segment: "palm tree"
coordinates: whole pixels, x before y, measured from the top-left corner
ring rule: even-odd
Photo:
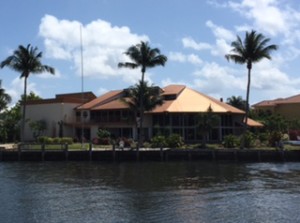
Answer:
[[[129,106],[130,110],[132,110],[135,115],[136,119],[141,116],[137,115],[140,111],[140,105],[142,99],[143,107],[144,107],[143,111],[152,111],[156,106],[164,104],[163,103],[163,98],[161,97],[161,93],[159,88],[153,85],[149,86],[147,81],[142,82],[140,79],[139,83],[134,85],[127,89],[126,90],[126,97],[121,99],[123,103],[124,103]],[[142,122],[138,121],[136,123],[136,127],[140,126]]]
[[[243,99],[241,96],[232,96],[229,98],[227,98],[227,102],[226,103],[239,109],[246,111],[246,101],[244,100]]]
[[[161,54],[160,55],[160,50],[157,48],[153,48],[153,49],[149,46],[148,42],[145,42],[141,41],[141,43],[132,46],[128,48],[128,49],[125,53],[131,60],[131,62],[120,63],[119,62],[118,67],[124,67],[132,69],[141,68],[141,72],[142,74],[141,79],[141,83],[144,83],[144,79],[145,73],[147,68],[152,68],[159,65],[164,66],[167,60],[167,57]],[[141,95],[139,105],[140,120],[140,124],[139,126],[140,130],[138,136],[138,148],[140,147],[141,143],[141,133],[143,126],[144,111],[143,98],[144,93],[141,90]],[[143,88],[140,89],[143,90]]]
[[[262,33],[257,33],[253,29],[250,33],[246,31],[245,39],[242,41],[238,35],[236,40],[231,43],[232,49],[232,53],[224,55],[228,61],[232,60],[234,62],[238,64],[246,64],[248,71],[248,77],[246,97],[246,104],[247,106],[249,103],[250,86],[251,80],[251,71],[253,63],[260,62],[263,58],[271,59],[270,53],[275,50],[277,50],[278,46],[273,44],[268,46],[270,39],[265,37]],[[248,115],[249,113],[249,108],[250,107],[246,106],[246,109],[244,121],[243,135],[244,137],[247,130]],[[244,146],[244,140],[242,140],[241,148],[245,147]]]
[[[5,91],[0,85],[0,112],[5,109],[7,108],[7,106],[11,101],[11,96],[5,92]]]
[[[36,74],[46,72],[50,72],[48,73],[54,74],[55,72],[54,68],[51,67],[47,65],[43,65],[41,61],[42,56],[42,52],[38,52],[38,48],[34,47],[29,44],[28,43],[27,47],[20,45],[17,50],[14,51],[12,55],[7,57],[4,61],[1,62],[0,67],[3,68],[6,66],[13,70],[14,70],[21,73],[20,78],[24,78],[24,98],[22,118],[21,133],[21,140],[24,140],[25,121],[26,115],[27,90],[27,79],[31,73]]]

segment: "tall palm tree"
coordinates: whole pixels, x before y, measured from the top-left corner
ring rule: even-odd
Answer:
[[[126,98],[121,98],[122,102],[129,106],[130,110],[132,110],[135,115],[136,118],[141,116],[137,115],[140,111],[140,105],[142,99],[143,107],[144,107],[143,111],[152,111],[156,106],[164,104],[163,103],[163,99],[159,88],[154,86],[154,85],[149,86],[147,81],[142,82],[140,79],[139,83],[132,86],[126,90]],[[138,122],[136,122],[136,127],[140,126],[140,120],[138,126]]]
[[[39,52],[37,47],[34,47],[29,44],[25,48],[23,45],[19,45],[18,49],[15,50],[12,55],[7,57],[4,61],[1,62],[0,67],[3,68],[6,66],[13,70],[14,70],[21,73],[20,78],[24,78],[24,98],[22,118],[21,133],[21,140],[24,140],[25,121],[26,115],[27,90],[27,79],[31,73],[33,74],[37,74],[45,72],[50,72],[48,73],[54,74],[55,72],[54,68],[51,67],[47,65],[43,65],[41,61],[42,56],[42,52]]]
[[[132,69],[141,68],[141,72],[142,74],[141,79],[141,83],[144,83],[144,78],[147,68],[152,68],[159,65],[164,66],[168,58],[164,55],[160,54],[160,50],[157,48],[153,48],[153,49],[149,46],[148,42],[145,42],[141,41],[141,43],[132,46],[128,48],[128,49],[125,53],[131,60],[131,62],[120,63],[119,62],[118,67],[124,67]],[[140,130],[138,136],[138,148],[140,147],[141,143],[141,134],[143,126],[144,111],[143,98],[143,92],[141,92],[140,103],[139,102],[140,108],[140,124],[139,126]]]
[[[263,59],[266,58],[270,60],[271,56],[270,57],[271,52],[278,49],[278,46],[273,44],[268,45],[270,39],[265,37],[262,33],[257,33],[253,29],[250,33],[246,31],[245,39],[242,41],[238,35],[236,40],[231,43],[232,48],[231,51],[233,53],[226,54],[225,56],[228,61],[232,60],[234,62],[238,64],[246,64],[248,71],[248,77],[246,97],[246,105],[250,104],[249,103],[250,86],[251,80],[251,71],[253,63],[259,62]],[[247,126],[249,110],[249,106],[246,106],[245,119],[244,117],[243,139],[245,134],[247,130]],[[244,147],[244,140],[242,140],[242,144],[241,147]]]

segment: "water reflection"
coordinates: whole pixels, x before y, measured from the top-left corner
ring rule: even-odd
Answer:
[[[142,222],[295,222],[300,221],[298,210],[300,203],[300,163],[255,163],[251,164],[241,163],[187,162],[176,162],[162,163],[158,162],[134,163],[123,163],[63,162],[18,163],[0,163],[0,177],[1,181],[0,200],[5,206],[7,211],[0,212],[0,219],[4,219],[4,222]]]

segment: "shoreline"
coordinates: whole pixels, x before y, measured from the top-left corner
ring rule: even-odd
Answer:
[[[267,150],[245,149],[241,150],[233,149],[216,150],[210,149],[169,149],[165,150],[161,149],[153,149],[141,150],[138,152],[135,150],[27,150],[3,149],[0,152],[0,162],[17,161],[83,161],[116,162],[141,161],[141,162],[148,161],[159,161],[163,162],[174,161],[222,161],[245,162],[300,162],[300,150]]]

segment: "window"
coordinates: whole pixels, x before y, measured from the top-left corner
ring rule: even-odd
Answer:
[[[222,115],[221,118],[221,125],[224,126],[233,126],[232,116],[230,115]]]
[[[175,114],[176,115],[172,115],[171,118],[172,122],[172,126],[182,126],[182,116]]]

